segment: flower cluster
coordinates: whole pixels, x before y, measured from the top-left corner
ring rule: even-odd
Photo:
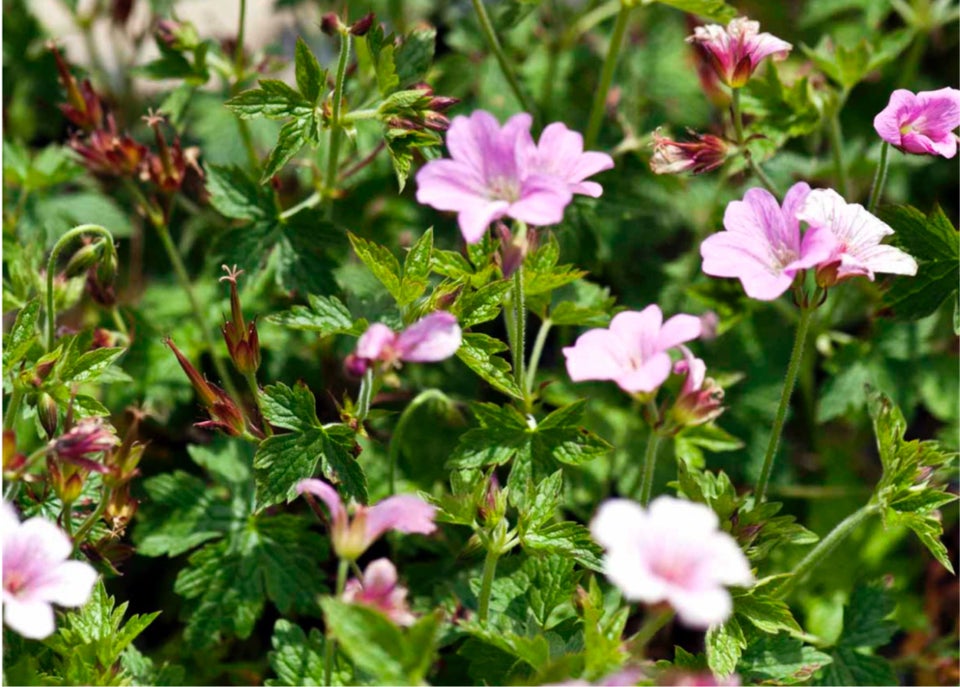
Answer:
[[[613,159],[604,153],[583,151],[583,138],[560,123],[553,123],[545,128],[537,144],[531,136],[532,117],[525,113],[514,115],[501,127],[494,116],[487,112],[477,110],[468,117],[458,116],[451,123],[446,140],[451,159],[429,161],[417,174],[417,201],[440,210],[457,212],[462,235],[468,243],[476,243],[481,239],[490,223],[499,218],[508,217],[533,226],[547,226],[559,223],[574,193],[598,197],[602,192],[600,185],[586,180],[590,176],[613,167]]]
[[[726,209],[723,222],[725,230],[707,238],[701,245],[704,272],[710,276],[739,278],[748,296],[761,300],[773,300],[789,289],[799,271],[816,268],[819,285],[826,287],[846,278],[862,275],[872,280],[875,272],[913,275],[917,271],[916,261],[901,250],[879,242],[894,231],[858,204],[849,204],[832,189],[813,190],[803,181],[789,189],[781,207],[770,192],[760,188],[749,189],[741,201],[731,202]],[[808,225],[807,230],[801,234],[801,221]]]

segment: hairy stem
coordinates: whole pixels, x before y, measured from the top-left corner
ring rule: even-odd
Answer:
[[[755,496],[757,503],[764,502],[774,460],[778,447],[789,403],[796,381],[805,346],[805,342],[811,319],[814,312],[814,305],[806,305],[801,307],[801,313],[780,399],[756,489]]]
[[[596,143],[606,107],[607,96],[615,73],[616,67],[626,31],[629,16],[632,6],[625,3],[621,3],[616,19],[605,59],[601,71],[599,84],[594,96],[584,140],[584,149],[592,149]]]
[[[524,110],[536,116],[536,109],[534,104],[522,89],[510,62],[505,54],[497,36],[495,30],[482,0],[472,0],[473,7],[483,34],[490,49],[494,54],[502,72],[514,94]]]
[[[731,104],[732,116],[737,144],[741,151],[748,165],[753,173],[765,188],[776,197],[780,197],[779,191],[770,179],[754,159],[750,150],[746,147],[745,142],[743,122],[739,88],[733,88],[731,93],[732,97]]]
[[[530,401],[526,386],[524,366],[526,309],[523,282],[523,267],[520,263],[513,275],[513,293],[512,298],[514,335],[512,341],[512,354],[514,376],[517,386],[523,392],[525,409],[529,410]]]
[[[244,375],[253,397],[259,414],[261,419],[262,427],[264,434],[268,437],[273,435],[273,431],[271,426],[265,415],[259,387],[255,372],[250,372]]]
[[[112,490],[104,485],[101,495],[101,499],[96,508],[82,523],[73,536],[74,544],[74,551],[76,551],[82,543],[85,536],[102,516],[106,509],[110,498]]]
[[[483,568],[479,602],[478,619],[481,624],[485,624],[487,620],[489,608],[489,603],[492,590],[492,585],[500,553],[492,546],[488,549]]]
[[[542,322],[535,339],[528,366],[526,373],[526,379],[525,392],[526,396],[531,397],[541,356],[545,345],[546,340],[553,323],[549,318],[545,318]]]
[[[331,634],[328,632],[326,638],[324,652],[324,685],[330,686],[332,683],[332,673],[335,648],[335,642]],[[337,581],[336,585],[335,598],[340,599],[343,594],[350,565],[350,561],[341,558],[338,564]]]
[[[337,175],[342,126],[341,118],[343,91],[346,71],[351,45],[351,37],[348,31],[342,31],[340,37],[340,49],[334,88],[328,150],[326,175],[324,181],[326,197],[326,218],[331,219],[333,212],[333,200],[337,182]]]
[[[3,430],[12,430],[19,415],[24,397],[24,390],[14,381],[12,385],[12,392],[4,413],[3,422]]]
[[[887,172],[888,164],[889,143],[885,141],[881,145],[880,159],[876,169],[872,184],[867,206],[868,212],[873,213],[878,205],[882,192]]]
[[[651,431],[644,454],[642,466],[641,480],[639,490],[639,498],[641,505],[646,506],[649,502],[651,498],[655,471],[657,451],[661,438],[657,432],[655,427],[651,426]]]

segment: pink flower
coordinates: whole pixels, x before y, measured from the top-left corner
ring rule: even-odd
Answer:
[[[70,538],[53,523],[36,516],[20,523],[16,513],[10,504],[3,502],[0,506],[0,536],[2,542],[3,611],[4,623],[26,638],[44,639],[56,630],[52,603],[68,607],[80,607],[88,601],[98,573],[88,564],[80,561],[68,560],[73,548]]]
[[[105,466],[86,457],[108,451],[120,444],[120,440],[109,427],[105,426],[102,418],[94,417],[82,419],[66,433],[51,442],[52,449],[56,456],[61,459],[88,470],[105,473],[109,470]]]
[[[389,530],[411,533],[431,534],[436,528],[434,521],[436,508],[413,495],[401,495],[390,497],[371,507],[360,505],[355,507],[352,518],[348,515],[347,510],[334,487],[321,479],[304,479],[297,484],[297,492],[301,494],[305,492],[319,498],[326,505],[330,515],[331,540],[339,558],[354,560],[363,554],[373,542]]]
[[[362,580],[352,579],[347,582],[343,596],[345,601],[371,607],[381,612],[397,625],[408,626],[414,623],[415,617],[410,611],[406,601],[407,589],[398,584],[397,572],[391,561],[382,557],[368,564],[363,574]]]
[[[654,392],[669,376],[673,364],[667,350],[698,337],[701,331],[700,318],[684,314],[677,315],[664,322],[662,313],[658,306],[651,305],[640,312],[629,311],[620,313],[613,318],[608,329],[593,329],[581,335],[573,346],[563,348],[568,374],[573,381],[596,380],[613,380],[627,393]]]
[[[585,195],[596,198],[602,194],[602,187],[596,182],[585,181],[586,178],[614,167],[613,159],[609,155],[599,152],[583,152],[583,139],[580,133],[571,130],[561,123],[552,123],[544,129],[535,148],[536,154],[529,164],[532,171],[557,177],[567,182],[572,193]]]
[[[675,174],[689,171],[695,175],[711,171],[723,165],[727,157],[727,143],[720,138],[709,134],[690,133],[696,138],[695,142],[678,142],[662,136],[658,128],[653,134],[654,153],[650,161],[651,170],[657,174]]]
[[[712,24],[695,28],[693,35],[687,38],[687,42],[699,45],[703,52],[721,80],[730,87],[737,88],[745,85],[762,60],[771,55],[776,60],[784,60],[792,49],[792,45],[768,33],[759,33],[759,23],[740,16],[730,21],[726,29],[719,25]]]
[[[904,152],[919,154],[929,154],[952,158],[957,154],[957,137],[952,131],[960,126],[960,89],[943,88],[938,90],[914,93],[904,89],[895,90],[891,95],[888,105],[874,118],[874,127],[881,138]]]
[[[686,375],[681,391],[671,411],[672,420],[681,426],[695,426],[711,421],[723,413],[724,390],[712,379],[706,377],[706,366],[703,360],[695,357],[687,347],[680,345],[683,358],[674,364],[674,373]]]
[[[801,181],[788,191],[781,208],[772,194],[761,188],[753,188],[746,192],[743,201],[733,201],[727,206],[724,217],[725,231],[710,236],[701,244],[702,268],[706,274],[718,277],[735,277],[740,280],[748,296],[761,300],[774,300],[789,288],[800,270],[814,267],[829,256],[834,244],[831,234],[822,228],[811,228],[802,238],[797,212],[810,193],[810,187]]]
[[[909,275],[916,275],[918,265],[912,256],[897,248],[879,243],[883,238],[894,233],[890,227],[858,204],[849,204],[836,192],[831,189],[818,189],[811,192],[797,212],[797,218],[809,224],[808,237],[812,231],[827,231],[832,237],[831,252],[818,261],[817,282],[823,286],[830,286],[846,278],[862,275],[873,281],[875,272]]]
[[[462,343],[462,332],[455,316],[445,311],[437,311],[429,314],[398,334],[385,325],[378,323],[372,324],[359,339],[354,355],[362,363],[368,364],[380,360],[385,368],[398,366],[401,361],[410,362],[437,362],[450,357],[456,353]]]
[[[733,538],[718,528],[718,518],[710,508],[702,504],[661,495],[646,509],[626,499],[612,499],[602,504],[591,524],[592,535],[606,550],[604,561],[604,573],[623,593],[627,600],[652,604],[666,602],[675,609],[680,620],[691,627],[704,628],[724,622],[732,613],[732,599],[725,585],[749,586],[754,580],[747,559]]]

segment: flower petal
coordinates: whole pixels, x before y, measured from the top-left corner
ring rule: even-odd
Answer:
[[[54,612],[52,606],[47,602],[36,600],[24,601],[5,595],[3,606],[3,621],[12,629],[26,638],[40,640],[50,636],[55,630]]]
[[[412,362],[433,362],[447,359],[456,353],[462,342],[462,332],[455,316],[446,311],[437,311],[429,314],[400,333],[395,344],[402,360]]]
[[[344,505],[336,489],[328,483],[322,480],[314,478],[304,479],[297,483],[296,490],[298,494],[308,493],[319,498],[327,507],[330,513],[332,521],[331,525],[333,529],[339,529],[347,526],[348,517]]]
[[[71,560],[66,561],[51,569],[39,581],[34,592],[38,598],[67,607],[78,607],[84,605],[89,599],[98,576],[94,568],[88,564],[80,561]]]
[[[436,513],[436,508],[418,497],[410,495],[400,495],[387,498],[370,508],[367,513],[365,537],[368,546],[385,532],[391,529],[406,533],[430,534],[435,531],[436,527],[434,520]]]
[[[390,349],[395,347],[397,338],[395,332],[385,325],[380,323],[375,323],[370,325],[366,331],[359,338],[355,352],[358,357],[370,360],[379,360]]]

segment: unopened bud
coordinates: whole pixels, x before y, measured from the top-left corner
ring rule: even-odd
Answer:
[[[363,376],[366,372],[369,366],[369,361],[364,358],[362,358],[351,352],[344,361],[344,371],[349,376],[358,378]]]
[[[39,420],[47,435],[47,437],[52,439],[56,431],[58,423],[58,407],[55,400],[46,392],[41,392],[38,397],[37,402],[37,411]]]
[[[352,24],[349,29],[350,33],[355,36],[363,36],[369,31],[373,24],[375,16],[373,11],[366,15]]]
[[[322,32],[327,35],[332,36],[338,35],[343,30],[343,25],[338,15],[334,12],[330,12],[322,15],[320,26]]]
[[[443,112],[460,102],[459,98],[443,96],[437,96],[430,100],[427,106],[428,109],[435,112]]]
[[[98,240],[83,246],[72,255],[64,271],[65,277],[69,279],[79,276],[84,273],[91,267],[97,263],[103,253],[104,245],[104,241]]]

